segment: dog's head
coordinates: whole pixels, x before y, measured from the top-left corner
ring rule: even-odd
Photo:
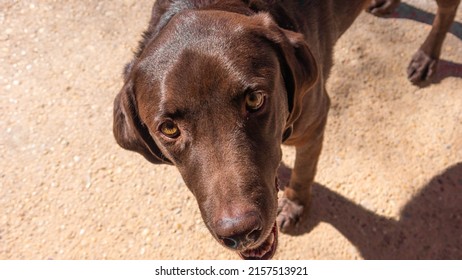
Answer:
[[[277,171],[281,158],[281,143],[290,133],[291,125],[300,113],[301,99],[317,79],[317,69],[315,61],[301,35],[278,27],[267,14],[249,16],[217,11],[188,11],[175,15],[155,38],[151,40],[126,71],[125,85],[115,99],[114,110],[114,134],[117,141],[123,148],[138,152],[151,162],[174,164],[179,170],[186,184],[196,198],[205,223],[215,238],[224,245],[239,252],[242,257],[248,259],[269,259],[274,255],[277,241],[276,217],[277,207]]]

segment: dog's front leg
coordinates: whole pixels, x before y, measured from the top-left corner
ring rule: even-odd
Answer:
[[[277,222],[281,231],[287,233],[294,232],[298,224],[302,224],[308,217],[309,208],[311,200],[311,187],[313,183],[316,172],[318,160],[321,152],[324,132],[327,116],[322,119],[320,123],[309,138],[304,144],[296,146],[296,158],[289,185],[285,187],[283,196],[279,201]]]
[[[437,0],[438,8],[437,13],[430,32],[426,39],[418,51],[414,55],[408,67],[408,77],[411,82],[415,84],[422,85],[430,81],[430,80],[435,73],[440,56],[443,43],[447,33],[454,20],[460,0]]]
[[[371,13],[377,16],[385,16],[390,14],[393,13],[400,3],[400,0],[372,0],[370,4],[366,10],[370,13]]]

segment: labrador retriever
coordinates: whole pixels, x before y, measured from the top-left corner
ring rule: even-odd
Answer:
[[[216,240],[226,247],[236,251],[243,259],[271,259],[276,251],[278,228],[283,232],[290,232],[307,216],[310,200],[310,188],[315,175],[330,103],[325,86],[331,69],[334,44],[353,22],[360,12],[368,7],[372,13],[386,12],[397,0],[348,0],[157,0],[152,10],[152,17],[132,61],[124,69],[124,84],[114,102],[114,133],[117,143],[124,148],[139,153],[154,164],[172,164],[177,167],[186,184],[197,200],[205,224]],[[441,44],[460,0],[438,0],[438,12],[432,32],[411,62],[411,81],[424,81],[432,74],[441,49]],[[284,189],[284,196],[278,201],[278,185],[277,172],[281,159],[281,147],[282,143],[296,147],[296,159],[290,182]]]

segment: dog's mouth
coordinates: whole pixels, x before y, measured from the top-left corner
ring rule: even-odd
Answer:
[[[277,226],[276,222],[275,222],[271,231],[267,238],[258,248],[245,250],[238,253],[241,258],[247,260],[268,260],[272,258],[276,252],[277,244],[278,233]]]
[[[266,239],[259,247],[252,249],[247,249],[238,253],[241,258],[245,260],[267,260],[271,259],[274,255],[276,251],[278,242],[278,229],[276,221],[275,221],[270,233]],[[275,179],[276,197],[276,204],[277,202],[277,194],[279,190],[279,184],[277,176]]]

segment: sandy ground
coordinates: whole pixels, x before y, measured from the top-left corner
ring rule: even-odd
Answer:
[[[112,101],[122,84],[121,73],[124,63],[128,61],[149,18],[152,1],[24,1],[0,0],[0,259],[237,259],[237,255],[224,249],[213,239],[204,226],[195,201],[174,167],[150,164],[137,154],[123,150],[116,145],[112,135]],[[333,102],[314,192],[311,225],[301,230],[300,236],[281,235],[276,259],[462,258],[462,11],[458,15],[457,22],[446,40],[436,83],[421,89],[410,84],[404,76],[408,61],[431,28],[429,23],[435,10],[433,1],[413,0],[402,6],[392,18],[384,19],[363,14],[337,45],[334,68],[328,87]],[[293,149],[284,146],[284,163],[290,167],[294,158]]]

